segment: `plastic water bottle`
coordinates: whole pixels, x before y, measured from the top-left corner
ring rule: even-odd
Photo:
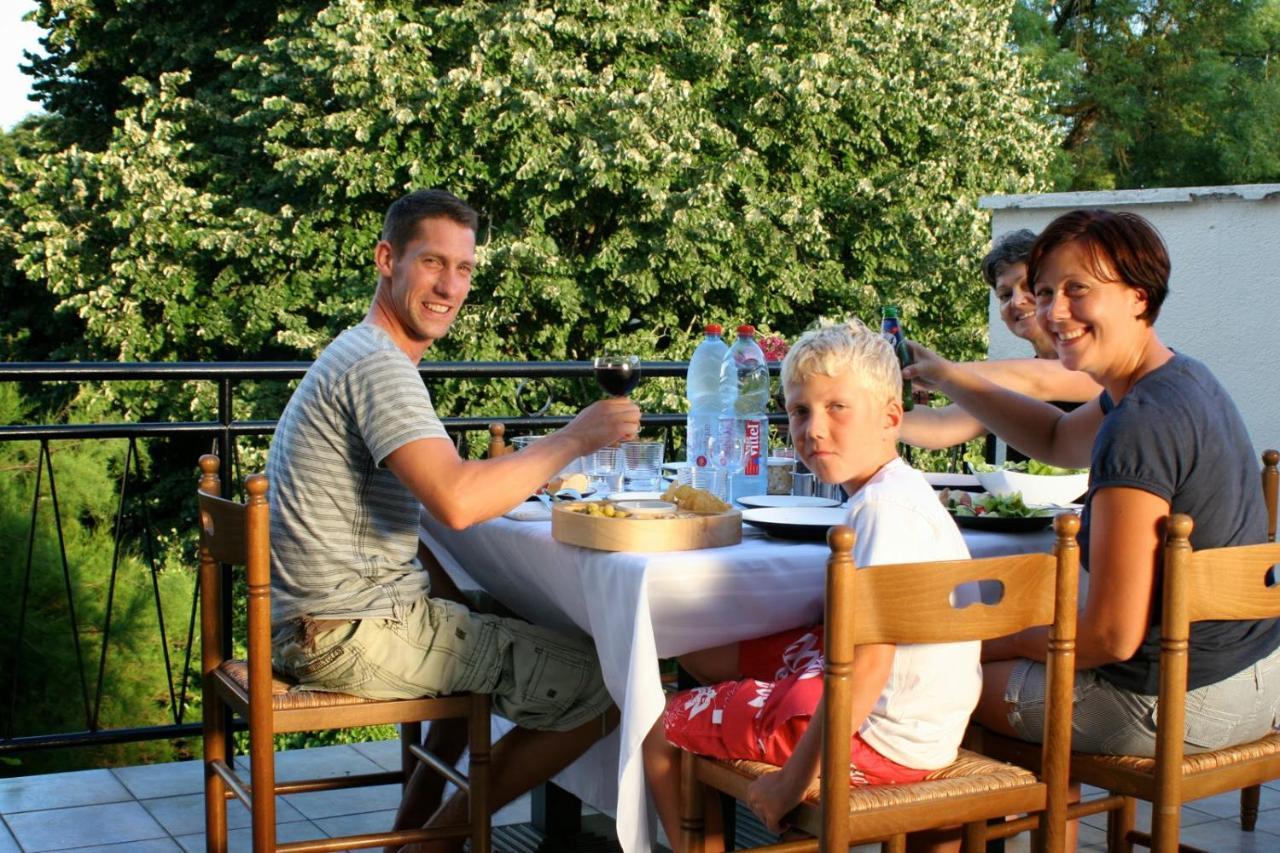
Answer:
[[[755,328],[749,324],[738,327],[738,339],[725,354],[720,371],[720,399],[722,420],[733,419],[733,427],[741,438],[742,454],[742,468],[730,478],[730,494],[733,499],[749,495],[762,495],[767,493],[768,426],[767,411],[770,389],[770,378],[764,353],[755,340]]]
[[[686,394],[689,404],[687,419],[686,458],[689,466],[706,467],[711,463],[708,456],[710,443],[716,429],[721,410],[720,397],[720,376],[721,364],[729,348],[722,339],[722,327],[717,324],[707,324],[704,328],[704,339],[699,343],[690,359],[687,375]]]

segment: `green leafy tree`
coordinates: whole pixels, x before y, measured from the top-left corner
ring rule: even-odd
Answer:
[[[371,253],[386,205],[410,188],[444,185],[473,202],[484,214],[480,269],[468,307],[432,359],[585,359],[607,348],[672,359],[688,356],[701,323],[747,321],[792,338],[819,315],[876,317],[883,301],[900,304],[913,335],[960,358],[984,350],[987,293],[974,274],[989,228],[979,195],[1037,190],[1055,142],[1039,111],[1045,96],[1010,45],[1009,2],[825,0],[412,2],[408,0],[191,4],[168,0],[44,0],[39,14],[51,59],[34,65],[47,113],[0,150],[2,295],[56,316],[30,319],[27,333],[0,316],[7,346],[32,356],[119,360],[307,359],[365,312],[374,286]],[[117,383],[59,404],[79,418],[208,418],[216,403],[209,383],[158,392],[153,385]],[[512,413],[510,384],[463,381],[431,388],[442,414]],[[284,388],[239,391],[239,418],[276,416]],[[147,449],[150,470],[189,472],[194,449],[179,443]],[[639,393],[647,410],[679,409],[681,382],[645,381]],[[587,383],[560,391],[562,412],[599,393]],[[155,502],[181,508],[191,489],[185,479],[177,492]]]
[[[1013,19],[1018,46],[1041,77],[1052,85],[1052,105],[1062,137],[1063,156],[1053,172],[1057,185],[1064,190],[1231,184],[1280,180],[1280,0],[1019,0]]]
[[[98,358],[144,359],[309,356],[363,313],[371,292],[370,250],[386,203],[412,186],[447,185],[485,213],[484,265],[471,304],[436,358],[586,358],[604,346],[681,357],[692,348],[691,330],[706,319],[756,322],[791,336],[820,314],[874,314],[882,301],[900,302],[920,337],[959,356],[978,354],[984,342],[985,291],[973,285],[974,262],[985,240],[986,217],[975,205],[981,193],[1034,190],[1052,144],[1017,56],[1008,49],[1007,5],[984,2],[525,2],[426,4],[335,0],[283,7],[263,36],[260,20],[227,36],[231,47],[184,68],[175,48],[152,64],[94,54],[95,67],[135,72],[114,87],[82,81],[62,92],[47,79],[46,97],[91,97],[113,107],[109,139],[64,143],[57,151],[18,160],[19,268],[84,323],[87,349]],[[463,396],[481,411],[501,411],[510,390],[461,387],[437,392],[446,412]],[[79,0],[75,26],[109,33],[108,3]],[[654,405],[678,405],[674,384],[654,383]],[[53,16],[52,50],[62,44],[61,19]],[[171,44],[153,33],[140,44]],[[152,394],[133,406],[159,405]]]

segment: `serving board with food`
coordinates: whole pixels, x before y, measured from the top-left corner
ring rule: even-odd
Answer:
[[[650,552],[673,551],[727,546],[740,543],[742,535],[742,517],[740,512],[708,492],[688,486],[672,486],[662,497],[669,506],[654,506],[657,501],[564,501],[551,505],[552,537],[561,542],[600,550]]]

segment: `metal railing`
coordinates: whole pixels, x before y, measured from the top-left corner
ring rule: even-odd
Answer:
[[[0,687],[8,697],[0,711],[0,756],[24,751],[199,736],[200,722],[185,719],[190,668],[194,651],[198,583],[193,570],[191,609],[182,615],[186,624],[180,664],[169,655],[172,614],[166,614],[161,598],[156,536],[146,503],[140,500],[142,518],[127,526],[128,496],[144,489],[138,441],[204,437],[224,460],[231,460],[222,488],[228,495],[241,478],[236,447],[238,437],[271,435],[276,421],[233,419],[237,383],[249,381],[288,381],[302,378],[310,363],[0,363],[0,382],[100,384],[113,381],[210,382],[217,383],[217,419],[209,421],[76,424],[16,424],[0,426],[0,442],[37,442],[36,468],[25,553],[0,557],[22,567],[17,634],[0,654],[6,676],[0,674]],[[101,626],[82,627],[75,616],[75,582],[67,554],[53,447],[60,441],[127,441],[115,513],[113,553],[105,594],[105,609]],[[83,706],[84,726],[74,731],[27,733],[15,731],[16,704],[22,677],[40,677],[39,661],[29,659],[40,651],[25,644],[34,552],[40,508],[47,504],[52,513],[60,565],[44,570],[60,570],[78,675],[79,705]],[[171,714],[168,724],[104,728],[100,723],[108,658],[112,651],[113,610],[122,558],[129,553],[141,554],[149,570]],[[485,431],[495,422],[510,430],[555,429],[569,422],[570,416],[545,415],[525,402],[531,383],[592,377],[590,362],[438,362],[419,365],[424,380],[513,378],[522,380],[516,391],[517,416],[468,416],[441,418],[448,432],[461,444],[470,433]],[[685,425],[684,413],[645,413],[642,425],[662,430],[665,444],[672,446],[672,430]],[[684,377],[688,362],[643,362],[644,377]],[[101,636],[95,680],[91,682],[85,668],[84,635],[89,630]],[[159,477],[192,478],[192,468],[159,473]],[[774,414],[770,420],[785,423],[785,416]],[[100,579],[103,573],[93,570],[85,575]]]

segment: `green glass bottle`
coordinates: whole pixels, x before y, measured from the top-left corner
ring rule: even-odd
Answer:
[[[910,364],[912,360],[910,350],[906,342],[906,338],[898,314],[898,306],[886,305],[882,307],[881,334],[891,344],[897,356],[900,367],[904,367]],[[909,411],[914,407],[914,400],[911,380],[903,378],[902,387],[902,403],[904,410]]]

